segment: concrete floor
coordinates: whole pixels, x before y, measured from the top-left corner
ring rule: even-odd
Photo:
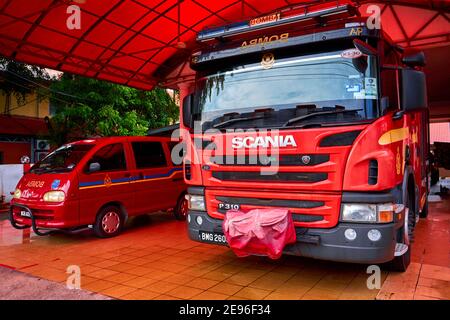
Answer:
[[[0,265],[38,278],[61,283],[58,289],[62,289],[68,277],[67,266],[75,265],[81,268],[81,289],[120,299],[421,299],[450,299],[450,198],[442,202],[430,203],[430,214],[427,220],[421,220],[417,228],[413,251],[413,263],[405,274],[382,271],[381,279],[382,286],[381,290],[367,288],[366,266],[336,263],[289,256],[284,256],[276,261],[260,257],[237,258],[228,248],[191,242],[187,237],[185,223],[176,221],[170,214],[158,213],[133,219],[123,234],[113,239],[97,239],[92,234],[36,236],[32,233],[13,229],[4,215],[0,214]],[[5,289],[5,282],[0,282],[0,299],[21,298],[21,293]],[[35,290],[30,286],[28,292]]]
[[[111,300],[111,298],[106,296],[94,293],[84,290],[68,290],[66,286],[62,284],[32,276],[25,273],[12,270],[4,267],[0,267],[0,278],[2,282],[0,286],[0,298],[6,300],[66,300]]]

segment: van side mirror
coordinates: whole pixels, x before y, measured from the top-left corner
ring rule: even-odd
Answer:
[[[95,172],[100,171],[101,167],[99,163],[98,162],[94,162],[89,164],[88,172],[91,173]]]
[[[424,52],[416,52],[418,53],[409,54],[405,55],[402,60],[403,63],[408,66],[413,68],[416,67],[424,67],[426,64],[426,60]]]
[[[411,69],[401,69],[401,106],[404,111],[410,111],[420,109],[426,109],[428,106],[427,99],[426,78],[424,72]]]
[[[194,104],[193,102],[193,98],[194,98],[193,94],[188,94],[183,100],[182,110],[183,114],[183,125],[188,128],[192,128],[193,124],[193,114],[192,109]]]

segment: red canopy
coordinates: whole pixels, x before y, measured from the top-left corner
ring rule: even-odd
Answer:
[[[115,82],[143,89],[150,89],[157,84],[174,87],[188,76],[187,58],[196,45],[195,38],[197,32],[207,27],[222,25],[260,16],[290,6],[323,3],[327,0],[145,0],[0,0],[0,55],[31,64],[36,64],[54,69]],[[392,39],[405,47],[418,46],[426,49],[429,101],[442,118],[450,117],[449,65],[447,60],[450,55],[450,0],[380,0],[376,1],[354,0],[363,15],[367,15],[367,5],[378,4],[382,11],[382,26]],[[68,29],[67,21],[71,16],[70,5],[78,5],[81,9],[80,29]],[[341,4],[350,0],[328,0],[332,5]]]
[[[287,6],[326,2],[322,0],[273,0],[269,1],[251,0],[81,0],[74,1],[62,0],[0,0],[0,55],[31,64],[35,64],[59,70],[111,81],[143,89],[149,89],[162,81],[167,86],[174,86],[175,81],[183,81],[183,62],[195,46],[195,34],[206,27],[221,25],[263,15]],[[449,1],[433,0],[422,0],[404,1],[400,0],[378,1],[355,0],[356,5],[361,5],[360,10],[365,15],[368,3],[378,3],[382,9],[382,25],[395,41],[405,46],[437,46],[450,43],[449,13],[450,9]],[[71,12],[67,13],[69,5],[77,5],[82,9],[80,29],[70,30],[67,26],[67,19],[71,17]],[[347,2],[334,0],[333,4]]]

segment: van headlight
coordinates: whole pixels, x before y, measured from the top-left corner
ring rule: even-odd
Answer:
[[[65,199],[65,193],[62,191],[48,191],[50,192],[46,192],[43,197],[43,200],[47,202],[63,202]]]
[[[342,211],[341,220],[348,222],[363,222],[384,223],[388,223],[394,221],[394,213],[400,213],[404,209],[404,205],[389,203],[384,204],[342,204]]]
[[[186,198],[188,202],[188,207],[190,210],[201,211],[206,211],[205,202],[204,196],[196,195],[186,195]]]
[[[13,197],[15,199],[19,199],[21,196],[21,191],[20,189],[16,189],[14,192]]]

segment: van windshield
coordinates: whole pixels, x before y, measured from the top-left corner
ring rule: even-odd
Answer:
[[[43,159],[35,164],[30,170],[30,172],[35,173],[64,172],[72,171],[85,155],[86,153],[94,147],[94,144],[68,144],[60,147],[52,152]]]

